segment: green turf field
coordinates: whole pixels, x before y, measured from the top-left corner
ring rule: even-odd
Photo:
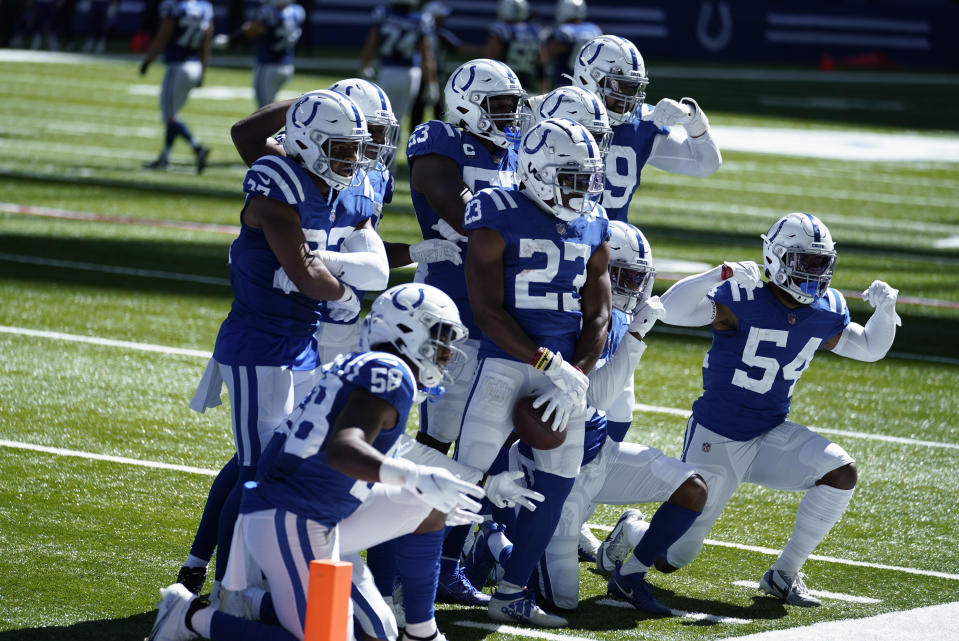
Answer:
[[[225,406],[198,415],[186,408],[231,301],[226,260],[231,234],[197,225],[237,226],[244,168],[230,145],[229,126],[252,110],[248,70],[211,69],[181,115],[213,152],[207,172],[194,176],[192,154],[180,141],[171,171],[154,173],[140,167],[158,152],[162,134],[156,102],[162,64],[141,79],[132,61],[0,65],[0,342],[0,640],[140,639],[150,631],[159,588],[172,581],[190,543],[214,471],[231,455],[230,418]],[[713,177],[698,180],[647,169],[630,218],[646,231],[657,257],[717,263],[725,259],[760,259],[760,235],[780,214],[800,209],[819,215],[831,227],[840,255],[834,286],[855,293],[878,277],[901,289],[903,325],[890,358],[871,365],[822,354],[797,387],[791,418],[820,429],[857,458],[861,481],[848,513],[805,566],[809,587],[855,598],[829,598],[815,611],[786,607],[734,582],[758,580],[788,537],[799,496],[745,485],[734,497],[697,561],[679,573],[649,575],[662,601],[672,608],[714,617],[655,619],[603,604],[606,580],[582,564],[581,607],[562,636],[593,639],[715,639],[954,602],[959,591],[959,420],[959,277],[959,251],[943,240],[959,235],[959,165],[949,163],[856,162],[724,151],[724,167]],[[771,108],[749,101],[751,93],[858,98],[861,105],[877,98],[877,85],[852,83],[740,82],[670,78],[658,81],[653,67],[648,101],[692,94],[708,112],[712,126],[786,127],[866,132],[897,132],[906,115],[859,108],[845,114]],[[699,393],[706,333],[669,331],[659,326],[636,376],[639,403],[630,438],[679,455],[685,421],[682,415]],[[439,623],[451,640],[506,639],[515,636],[461,624],[491,625],[482,611],[441,605]],[[401,161],[397,196],[380,229],[386,240],[413,241],[418,235]],[[957,90],[919,80],[903,88],[907,110]],[[329,85],[336,77],[299,73],[287,90],[303,91]],[[599,537],[615,523],[621,509],[603,506],[592,519]],[[924,136],[957,139],[959,126],[941,119]],[[854,320],[866,322],[868,307],[849,295]],[[144,467],[135,461],[199,468]],[[395,280],[410,279],[411,270],[397,270]],[[917,132],[930,124],[908,123]]]

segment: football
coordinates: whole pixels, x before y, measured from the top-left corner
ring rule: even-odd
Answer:
[[[555,449],[565,441],[567,430],[565,425],[561,431],[554,431],[551,427],[551,422],[544,422],[541,417],[546,405],[536,409],[532,408],[535,397],[528,396],[520,399],[516,404],[513,411],[513,422],[514,428],[520,440],[532,448],[543,450]]]

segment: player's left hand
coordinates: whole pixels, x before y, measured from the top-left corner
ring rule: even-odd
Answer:
[[[647,119],[651,119],[657,127],[672,126],[677,124],[684,125],[690,120],[692,113],[689,107],[678,101],[668,98],[662,98],[656,105],[651,115],[647,116]]]
[[[538,503],[545,500],[545,496],[516,482],[524,476],[522,471],[516,470],[503,472],[489,477],[484,485],[487,498],[496,506],[502,508],[518,505],[531,511],[535,510]]]
[[[459,265],[463,263],[461,252],[459,246],[454,242],[444,239],[428,239],[410,246],[409,251],[411,260],[418,263],[433,263],[447,261],[451,262],[455,265]]]
[[[456,231],[456,229],[446,221],[441,218],[430,228],[436,231],[447,240],[454,242],[467,242],[469,238]]]
[[[148,69],[150,65],[150,61],[144,60],[141,64],[139,68],[139,73],[141,76],[146,74]]]
[[[331,320],[343,322],[351,320],[359,314],[361,307],[361,302],[351,287],[345,285],[346,292],[344,300],[328,301],[328,312]]]
[[[546,405],[541,418],[545,422],[549,422],[551,415],[553,418],[551,426],[553,431],[559,431],[565,428],[572,413],[574,400],[556,385],[551,383],[532,403],[532,408],[537,409]]]
[[[666,311],[664,306],[657,295],[643,301],[634,313],[633,319],[629,326],[629,331],[638,333],[641,337],[645,337],[658,320],[665,318]]]
[[[475,525],[483,522],[484,518],[483,516],[474,512],[459,508],[457,508],[447,513],[444,525],[454,527],[465,525]]]
[[[895,310],[895,305],[897,301],[899,290],[892,287],[885,282],[880,280],[874,280],[872,284],[862,293],[863,300],[869,303],[876,308],[877,312],[883,311],[894,317],[897,326],[901,324],[901,319]]]

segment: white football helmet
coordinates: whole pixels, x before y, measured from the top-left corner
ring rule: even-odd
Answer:
[[[779,219],[763,236],[763,254],[765,271],[770,281],[789,293],[800,304],[810,304],[823,295],[829,286],[836,265],[837,255],[830,232],[818,218],[808,213],[791,213]]]
[[[480,137],[486,138],[502,148],[508,148],[520,139],[520,134],[530,116],[522,112],[521,105],[527,96],[517,77],[509,67],[500,61],[480,58],[464,63],[453,72],[445,86],[446,118],[450,124],[459,126]]]
[[[524,137],[518,153],[518,175],[523,193],[561,220],[569,221],[594,209],[604,190],[604,163],[597,146],[588,130],[577,122],[567,119],[548,119],[533,126]]]
[[[555,9],[555,19],[557,23],[562,23],[585,20],[587,13],[587,8],[585,0],[558,0]]]
[[[521,22],[527,20],[530,12],[529,5],[527,0],[499,0],[497,7],[497,16],[499,20],[507,22]]]
[[[370,160],[371,169],[385,171],[389,167],[396,152],[399,133],[399,123],[392,111],[390,100],[386,94],[378,85],[361,78],[349,78],[334,83],[329,89],[345,95],[354,101],[366,119],[371,141],[367,143],[365,157]]]
[[[360,169],[366,165],[365,148],[370,139],[365,118],[355,103],[343,94],[328,90],[317,90],[302,96],[287,110],[284,149],[290,158],[298,159],[306,169],[335,189],[344,189],[358,182]]]
[[[468,330],[461,322],[458,310],[452,299],[438,288],[420,283],[408,283],[391,287],[377,297],[361,327],[360,348],[365,351],[384,343],[390,344],[404,357],[416,367],[418,382],[428,391],[453,380],[457,369],[465,363],[465,355],[456,345],[468,338]]]
[[[545,95],[533,111],[533,118],[536,123],[551,118],[567,118],[575,121],[584,126],[592,135],[600,150],[601,155],[605,158],[613,134],[606,109],[598,98],[587,90],[573,86],[565,86],[553,90]]]
[[[653,263],[651,247],[643,233],[636,227],[625,222],[612,220],[609,226],[610,235],[609,246],[610,252],[609,269],[612,293],[612,303],[614,307],[628,313],[632,312],[651,295],[656,273]]]
[[[645,98],[645,89],[648,83],[644,61],[634,44],[628,40],[617,36],[602,35],[586,43],[577,55],[573,71],[573,84],[588,90],[604,100],[609,119],[616,124],[627,122],[639,108]]]

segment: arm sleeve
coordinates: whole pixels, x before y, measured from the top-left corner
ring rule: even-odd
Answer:
[[[656,137],[653,143],[652,150],[647,162],[661,170],[690,176],[703,177],[709,176],[719,169],[722,163],[722,157],[719,149],[708,131],[698,138],[693,138],[673,127],[668,136],[661,135]]]
[[[633,373],[647,347],[644,342],[627,333],[613,355],[603,366],[591,371],[589,375],[589,386],[587,390],[587,403],[596,409],[607,410],[629,384],[632,379]]]
[[[864,327],[856,323],[850,323],[843,329],[838,342],[832,351],[837,354],[844,357],[867,362],[874,362],[883,358],[891,347],[895,336],[897,321],[894,310],[891,315],[886,309],[877,309],[869,319]]]
[[[666,311],[663,321],[668,324],[681,326],[696,327],[710,324],[715,317],[716,310],[714,301],[707,296],[712,289],[722,283],[721,272],[723,266],[718,266],[710,270],[697,275],[689,276],[677,282],[660,297]]]
[[[440,452],[416,441],[406,434],[401,434],[398,442],[397,455],[415,464],[442,468],[446,469],[459,478],[470,483],[477,483],[482,479],[483,475],[478,469],[467,466],[452,459]]]
[[[339,252],[322,250],[314,253],[318,255],[333,275],[344,283],[362,290],[384,290],[388,284],[389,270],[385,247],[381,238],[374,230],[364,228],[355,230],[344,241]]]

